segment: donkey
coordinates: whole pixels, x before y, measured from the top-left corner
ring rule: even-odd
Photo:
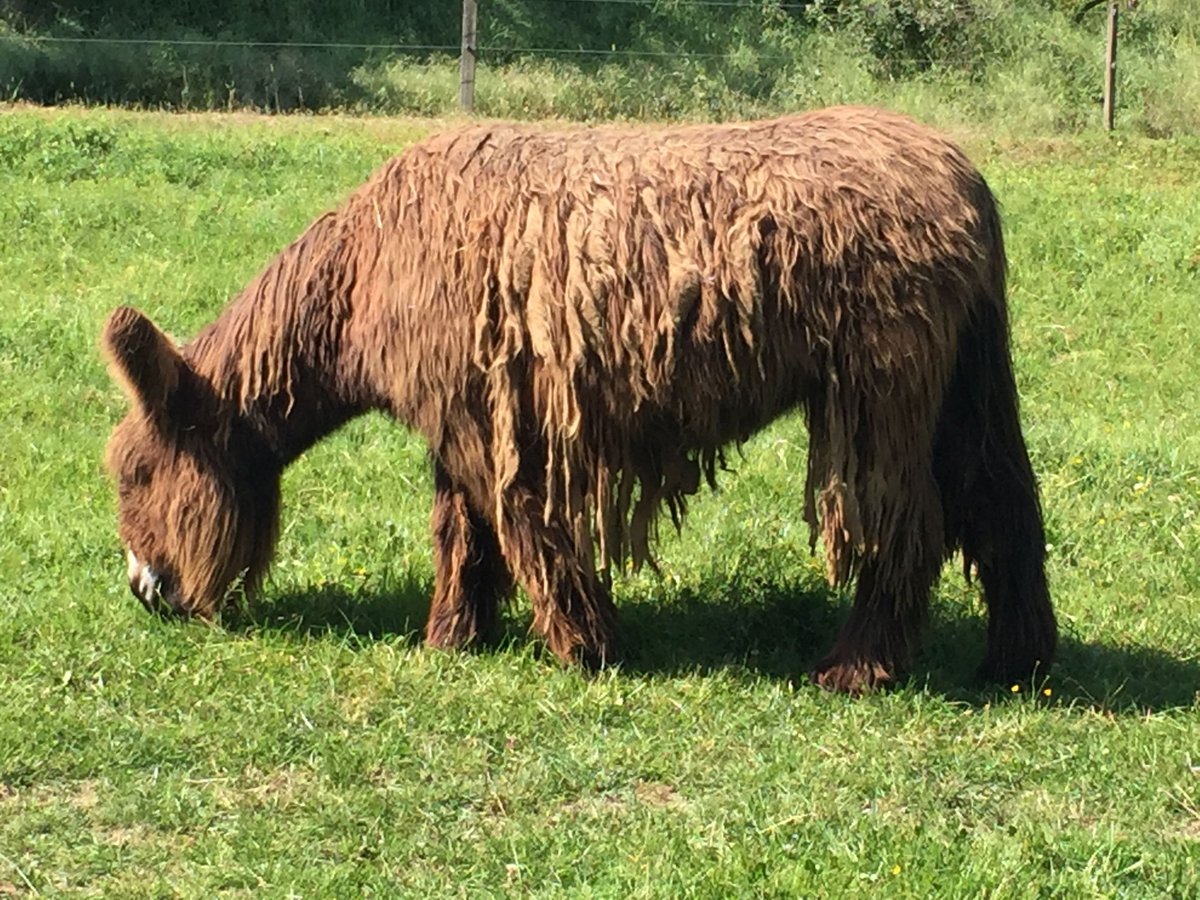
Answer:
[[[102,347],[133,405],[110,439],[106,461],[116,478],[131,590],[148,609],[204,618],[216,615],[234,583],[259,586],[277,542],[282,470],[313,444],[362,412],[381,410],[422,435],[431,453],[435,487],[432,524],[436,576],[425,636],[434,647],[457,647],[486,639],[515,580],[532,598],[534,628],[562,660],[601,666],[617,658],[609,576],[613,563],[647,561],[657,515],[665,506],[678,526],[702,480],[714,486],[726,450],[789,410],[802,410],[810,433],[809,458],[796,505],[823,546],[830,583],[856,586],[848,622],[811,677],[829,689],[858,692],[891,682],[912,661],[941,564],[957,549],[981,581],[989,616],[984,676],[1017,680],[1050,666],[1057,635],[1044,572],[1044,532],[1036,484],[1021,431],[1010,351],[1002,228],[990,188],[961,150],[940,134],[900,116],[867,108],[835,108],[766,122],[665,128],[608,127],[557,131],[503,124],[476,125],[431,137],[390,161],[336,210],[321,216],[192,340],[180,348],[134,308],[117,308],[104,325]]]

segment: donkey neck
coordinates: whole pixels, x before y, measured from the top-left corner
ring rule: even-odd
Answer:
[[[282,253],[226,308],[222,315],[184,348],[184,355],[196,372],[214,388],[221,409],[229,411],[260,439],[266,451],[285,466],[320,439],[365,410],[360,391],[347,376],[342,357],[342,332],[349,315],[354,264],[340,235],[336,213],[322,217]]]

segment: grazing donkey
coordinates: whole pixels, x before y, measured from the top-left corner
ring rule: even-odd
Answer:
[[[134,406],[108,445],[133,593],[149,608],[205,618],[215,613],[238,577],[255,587],[270,561],[277,535],[282,470],[315,442],[361,412],[382,410],[423,435],[432,453],[436,488],[432,520],[436,577],[426,639],[435,646],[459,646],[486,637],[515,578],[532,598],[535,628],[559,657],[595,665],[613,659],[616,616],[607,579],[613,562],[647,560],[655,517],[664,505],[678,524],[701,479],[713,485],[726,449],[791,409],[803,410],[811,436],[804,488],[796,484],[795,503],[823,544],[831,584],[857,583],[849,621],[812,676],[827,688],[856,692],[890,681],[911,660],[940,565],[958,547],[981,581],[990,614],[983,674],[1013,680],[1050,665],[1057,632],[1044,575],[1044,534],[1035,481],[1020,428],[1009,346],[1003,241],[995,202],[982,176],[951,141],[905,118],[869,108],[836,108],[767,122],[680,127],[549,130],[498,124],[475,125],[424,140],[388,163],[337,210],[321,216],[193,340],[179,348],[131,307],[110,314],[102,346]]]

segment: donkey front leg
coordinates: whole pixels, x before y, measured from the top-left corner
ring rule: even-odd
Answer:
[[[439,464],[435,469],[435,499],[432,516],[432,525],[436,571],[434,594],[426,627],[426,641],[429,645],[443,648],[460,647],[489,640],[493,635],[496,627],[499,606],[512,591],[512,577],[501,553],[495,533],[490,524],[472,508],[466,494]]]
[[[813,670],[811,677],[820,686],[830,690],[858,694],[892,683],[911,662],[927,618],[929,592],[940,567],[940,556],[934,553],[910,566],[894,567],[876,558],[865,564],[858,577],[854,604],[832,650]]]
[[[551,651],[564,662],[581,664],[589,668],[599,668],[614,661],[617,615],[608,590],[602,583],[590,561],[590,547],[579,548],[562,513],[554,513],[546,520],[543,499],[535,492],[514,484],[509,490],[497,528],[501,532],[503,550],[511,569],[531,599],[534,613],[533,628],[543,635]]]

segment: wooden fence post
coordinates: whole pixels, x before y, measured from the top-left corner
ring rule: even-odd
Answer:
[[[460,83],[459,100],[462,111],[470,114],[474,109],[477,34],[477,0],[463,0],[460,67]]]
[[[1108,7],[1108,21],[1105,60],[1105,73],[1103,103],[1103,116],[1105,131],[1112,131],[1114,127],[1115,105],[1116,100],[1115,87],[1117,47],[1118,2],[1109,2]]]

